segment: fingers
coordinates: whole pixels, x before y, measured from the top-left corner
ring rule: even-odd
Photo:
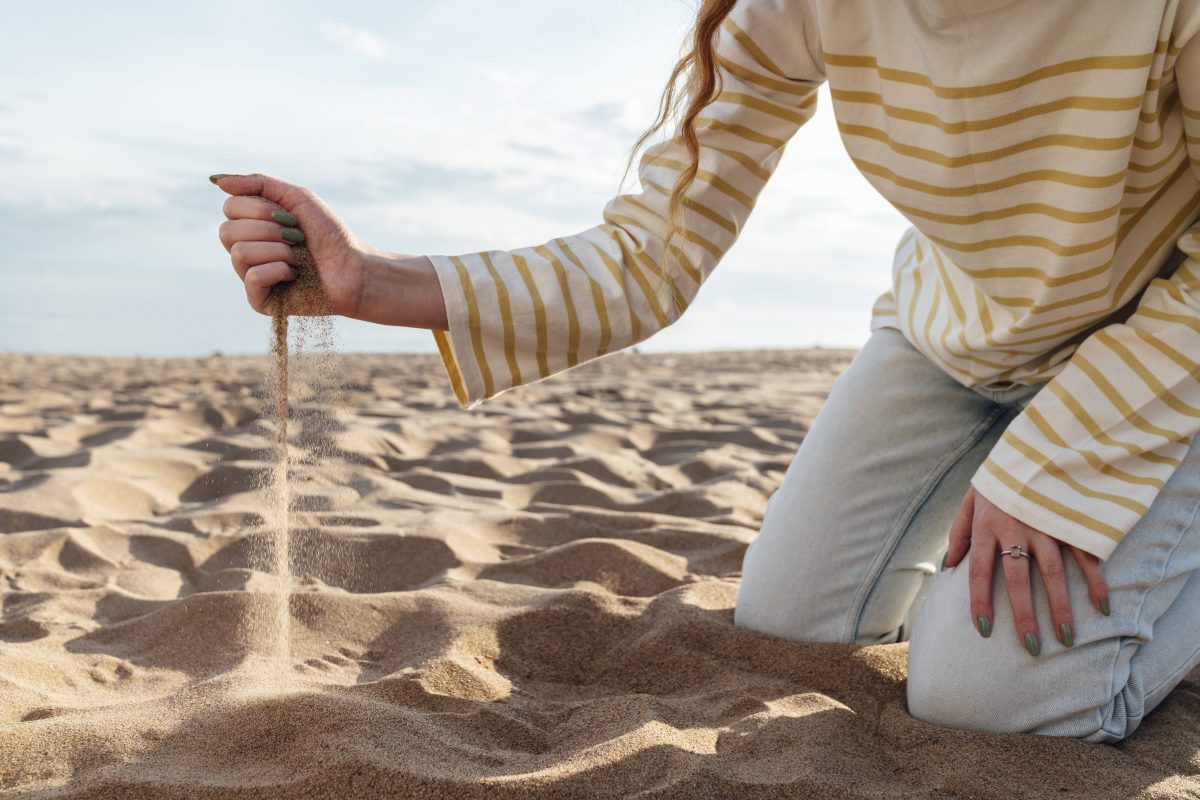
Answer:
[[[1064,565],[1059,543],[1051,538],[1042,536],[1034,538],[1031,542],[1031,551],[1037,560],[1039,572],[1046,591],[1051,615],[1056,635],[1065,646],[1073,645],[1074,632]]]
[[[1110,614],[1109,591],[1099,558],[1092,554],[1072,546],[1071,551],[1085,578],[1093,604],[1106,616]]]
[[[1038,655],[1040,651],[1040,642],[1033,602],[1029,562],[1028,558],[1008,556],[1001,556],[1001,563],[1008,595],[1012,609],[1014,625],[1019,638],[1031,655]]]
[[[967,552],[970,546],[974,504],[975,491],[972,486],[967,492],[957,511],[951,527],[949,538],[949,545],[944,562],[944,567],[951,567],[957,565],[961,559]]]
[[[266,175],[254,173],[247,175],[233,175],[213,176],[210,180],[224,191],[232,195],[256,195],[278,204],[285,209],[292,209],[308,200],[311,193],[303,187]]]
[[[968,574],[971,614],[973,623],[980,634],[986,638],[990,636],[993,618],[992,599],[993,580],[996,552],[993,542],[989,538],[981,537],[972,543],[980,545],[971,547],[969,551],[969,567]]]
[[[296,274],[289,264],[277,261],[252,267],[245,273],[244,282],[247,298],[251,306],[257,311],[264,314],[270,314],[268,302],[272,288],[278,283],[296,280]]]
[[[238,195],[228,197],[223,204],[223,212],[228,219],[248,219],[271,220],[286,225],[296,225],[297,221],[295,217],[277,204],[258,196],[242,196]]]
[[[232,247],[234,243],[241,241],[279,242],[286,241],[283,235],[285,228],[276,222],[253,219],[237,219],[224,221],[219,228],[219,237],[226,250],[232,252]],[[286,230],[296,230],[290,228]]]
[[[235,269],[240,277],[244,280],[249,269],[255,266],[267,264],[274,261],[282,261],[292,265],[298,264],[294,251],[290,245],[283,243],[252,241],[236,241],[230,249],[231,260]]]

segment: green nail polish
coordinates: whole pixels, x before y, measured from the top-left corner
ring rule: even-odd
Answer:
[[[271,213],[272,220],[284,226],[296,227],[298,221],[295,216],[288,212],[280,210],[276,210]]]
[[[1026,648],[1031,655],[1036,656],[1040,653],[1040,645],[1036,634],[1032,632],[1027,632],[1024,637]]]
[[[1110,615],[1109,598],[1106,596],[1101,598],[1100,603],[1100,609],[1102,613],[1106,616]]]
[[[977,619],[978,630],[982,637],[986,638],[990,637],[991,629],[991,619],[986,615],[979,615]]]
[[[286,227],[282,229],[281,234],[283,240],[294,243],[302,243],[305,239],[305,235],[299,229],[292,227]]]
[[[946,565],[948,558],[948,550],[943,556],[939,569],[939,571],[945,571]]]
[[[1073,632],[1069,623],[1064,622],[1060,626],[1060,637],[1064,645],[1068,646],[1068,647],[1073,645]]]
[[[221,173],[223,174],[215,174],[210,176],[209,179],[214,185],[222,178],[231,176],[228,174]]]

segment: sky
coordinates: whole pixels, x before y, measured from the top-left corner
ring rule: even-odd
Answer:
[[[628,150],[656,116],[659,99],[699,0],[391,0],[375,2],[259,4],[235,0],[25,3],[0,0],[0,262],[0,351],[161,356],[264,352],[269,322],[249,308],[217,232],[226,195],[206,179],[209,174],[261,172],[306,186],[324,199],[361,239],[387,252],[445,255],[528,246],[592,228],[614,195],[639,189],[635,166],[620,186]],[[860,346],[869,335],[870,305],[888,287],[893,249],[908,224],[862,177],[844,151],[826,87],[820,89],[816,114],[793,138],[741,234],[679,321],[638,345],[645,352],[808,346]],[[436,352],[430,331],[340,320],[337,338],[342,351]]]

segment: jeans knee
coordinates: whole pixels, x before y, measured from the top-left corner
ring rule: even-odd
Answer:
[[[736,597],[734,612],[734,626],[796,641],[811,642],[841,642],[839,626],[831,625],[831,620],[823,620],[806,611],[814,605],[816,597],[808,598],[807,592],[821,592],[821,587],[814,582],[797,581],[781,582],[782,575],[775,564],[755,562],[747,551]]]
[[[964,623],[963,627],[977,642],[960,635],[942,637],[930,636],[918,627],[909,648],[909,666],[906,690],[908,711],[913,718],[942,727],[986,733],[1021,733],[1076,738],[1091,742],[1120,742],[1137,725],[1127,723],[1121,692],[1113,693],[1108,674],[1090,681],[1086,671],[1080,671],[1070,653],[1058,649],[1034,658],[1019,645],[981,637]]]

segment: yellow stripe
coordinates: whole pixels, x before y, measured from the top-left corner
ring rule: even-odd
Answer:
[[[908,271],[912,278],[914,286],[914,290],[913,297],[909,304],[908,311],[908,328],[911,334],[915,336],[916,327],[915,322],[915,311],[921,300],[922,282],[920,270],[916,268],[912,268]],[[913,264],[917,264],[916,255],[916,250],[914,250],[913,259]]]
[[[493,265],[488,252],[482,252],[481,255],[495,283],[500,313],[503,329],[503,341],[505,354],[511,377],[511,385],[515,386],[523,383],[515,352],[515,332],[509,295],[507,287],[502,277]]]
[[[564,266],[556,258],[552,263],[564,298],[565,308],[568,318],[568,334],[567,369],[576,366],[579,362],[579,356],[580,330],[571,290]]]
[[[1193,377],[1200,376],[1200,363],[1189,358],[1164,342],[1151,332],[1134,327],[1129,327],[1137,336],[1189,373]]]
[[[457,255],[450,257],[456,266],[462,288],[468,308],[468,325],[471,337],[474,354],[484,382],[484,397],[490,397],[494,392],[494,385],[492,375],[484,352],[481,329],[481,320],[479,308],[474,288],[469,277],[469,272],[466,266]]]
[[[455,396],[462,406],[467,406],[469,401],[464,382],[458,365],[453,355],[452,350],[445,331],[434,328],[433,333],[441,358],[448,369],[448,373]]]
[[[1148,174],[1158,171],[1184,150],[1184,143],[1181,138],[1176,143],[1171,152],[1157,161],[1146,164],[1131,159],[1128,165],[1129,172]],[[1125,186],[1125,195],[1151,192],[1162,183],[1144,187]],[[1182,160],[1186,160],[1186,155]]]
[[[1137,310],[1139,315],[1163,321],[1171,322],[1187,326],[1200,333],[1200,322],[1193,317],[1165,312],[1149,307],[1144,307]]]
[[[588,241],[601,260],[609,270],[618,286],[622,288],[622,296],[626,303],[629,312],[632,341],[640,341],[641,321],[634,310],[632,300],[628,293],[624,292],[627,282],[628,271],[618,264],[596,243]],[[622,346],[629,344],[625,342]]]
[[[1180,432],[1171,430],[1155,425],[1133,409],[1120,393],[1095,365],[1085,358],[1077,351],[1071,359],[1090,379],[1111,404],[1119,411],[1124,419],[1146,433],[1158,436],[1169,442],[1177,441],[1181,436]]]
[[[634,241],[636,251],[632,251],[621,238],[619,232],[620,228],[612,224],[608,231],[609,235],[622,251],[622,262],[643,292],[660,327],[666,325],[666,316],[653,289],[648,282],[638,263],[643,252],[640,246]],[[609,215],[617,222],[637,222],[635,221]]]
[[[957,355],[967,361],[985,366],[993,370],[1004,371],[1010,369],[1009,365],[997,363],[983,358],[977,355],[970,355],[971,348],[965,337],[965,329],[967,325],[967,318],[965,309],[959,298],[938,251],[934,248],[933,253],[938,270],[942,278],[943,286],[947,293],[958,321],[958,338],[962,353]],[[952,352],[946,344],[943,335],[943,344],[947,353]],[[972,381],[976,380],[976,376],[972,373]]]
[[[975,242],[956,242],[927,233],[926,237],[944,247],[964,252],[979,252],[1004,247],[1032,247],[1045,250],[1059,256],[1066,257],[1081,255],[1101,249],[1115,242],[1118,234],[1114,233],[1104,238],[1075,245],[1063,245],[1045,237],[1029,235],[1015,235],[983,240]]]
[[[784,148],[786,141],[768,136],[745,126],[737,124],[725,122],[721,120],[705,116],[697,116],[695,124],[696,130],[714,130],[725,131],[748,141],[769,146],[775,149]]]
[[[540,378],[548,377],[549,371],[547,360],[548,341],[546,313],[544,303],[526,262],[522,255],[512,254],[514,263],[530,294],[534,309],[536,342],[536,355]]]
[[[706,146],[713,151],[718,152],[735,161],[745,168],[749,172],[757,177],[761,182],[765,182],[769,179],[771,172],[745,154],[733,149],[724,148],[702,143],[702,147]]]
[[[871,126],[845,123],[838,121],[838,128],[843,134],[876,140],[886,145],[896,153],[945,167],[960,167],[982,164],[1045,147],[1068,147],[1088,151],[1114,151],[1127,149],[1135,139],[1132,135],[1120,137],[1090,137],[1072,134],[1047,134],[992,150],[972,152],[961,156],[948,156],[938,151],[898,142],[887,132]]]
[[[699,286],[703,281],[703,277],[699,270],[688,258],[681,248],[673,244],[670,246],[670,251],[682,266],[685,271],[695,282]]]
[[[1190,109],[1185,106],[1181,106],[1184,116],[1188,118],[1193,119],[1200,120],[1200,110],[1194,110]]]
[[[1141,515],[1148,513],[1148,507],[1131,499],[1089,488],[1079,482],[1057,464],[1019,437],[1010,426],[1005,432],[1001,440],[1037,466],[1042,471],[1066,484],[1079,493],[1097,500],[1104,500],[1121,506]]]
[[[892,105],[884,102],[880,93],[830,89],[831,99],[851,103],[858,103],[879,107],[887,116],[937,128],[948,135],[989,130],[1047,114],[1072,109],[1119,112],[1140,108],[1145,99],[1144,93],[1134,97],[1120,98],[1085,96],[1070,96],[1031,106],[998,116],[976,120],[948,122],[931,113],[912,108]]]
[[[1042,435],[1055,446],[1077,452],[1099,473],[1130,484],[1151,486],[1160,489],[1164,486],[1164,480],[1138,475],[1127,472],[1107,463],[1095,452],[1070,445],[1058,433],[1035,405],[1031,404],[1025,408],[1024,413],[1037,428]]]
[[[1044,203],[1037,202],[1023,203],[968,215],[959,215],[945,214],[899,203],[893,201],[892,205],[907,215],[921,217],[945,224],[964,225],[974,225],[991,220],[998,220],[1025,214],[1036,214],[1067,222],[1083,224],[1100,222],[1119,215],[1121,208],[1119,203],[1104,209],[1089,212],[1073,211]]]
[[[1019,497],[1030,500],[1050,511],[1081,526],[1101,534],[1118,542],[1124,535],[1121,530],[1088,516],[1052,499],[1020,482],[992,461],[988,460],[983,463],[986,468]]]
[[[1075,397],[1057,381],[1051,381],[1047,387],[1095,440],[1103,444],[1123,448],[1133,456],[1149,462],[1177,468],[1181,462],[1175,459],[1150,452],[1139,446],[1118,440],[1105,433],[1096,421]]]
[[[1134,148],[1146,150],[1154,150],[1161,146],[1165,140],[1166,126],[1160,126],[1157,140],[1153,140],[1134,138]],[[1177,93],[1170,93],[1166,98],[1159,110],[1156,114],[1156,118],[1169,113],[1178,101],[1179,97]]]
[[[600,327],[600,338],[597,355],[603,355],[607,353],[612,337],[611,326],[609,321],[606,303],[602,289],[598,282],[592,277],[564,239],[559,238],[554,241],[563,251],[575,267],[586,276],[591,287],[597,317]],[[553,259],[553,255],[543,246],[548,256]]]
[[[1092,189],[1099,189],[1121,183],[1127,178],[1127,172],[1123,170],[1104,176],[1090,176],[1049,169],[1034,170],[987,183],[966,185],[956,187],[926,183],[901,176],[888,167],[851,156],[852,160],[859,169],[865,173],[877,175],[902,187],[941,197],[961,197],[997,191],[1030,182],[1045,181]]]
[[[1143,363],[1122,343],[1111,334],[1108,329],[1102,329],[1095,334],[1095,338],[1108,346],[1110,350],[1116,353],[1127,366],[1140,377],[1155,394],[1157,398],[1173,410],[1182,415],[1194,418],[1200,418],[1200,409],[1184,402],[1147,369]]]
[[[907,83],[931,89],[937,97],[952,98],[970,98],[987,96],[1011,91],[1043,79],[1084,71],[1103,69],[1141,69],[1151,65],[1153,54],[1126,56],[1102,56],[1068,60],[1045,66],[1017,77],[994,83],[965,86],[945,86],[934,84],[928,76],[918,72],[879,66],[875,57],[832,53],[826,51],[823,56],[826,66],[834,66],[875,69],[881,78],[895,82]]]
[[[959,266],[960,270],[976,279],[992,279],[1033,278],[1046,287],[1053,288],[1078,282],[1107,273],[1111,270],[1112,258],[1096,266],[1079,272],[1062,275],[1052,275],[1044,270],[1032,267],[1005,267],[971,268]]]
[[[745,82],[754,84],[767,89],[797,96],[805,102],[813,102],[812,97],[816,92],[819,85],[818,81],[805,81],[789,82],[770,77],[760,75],[741,65],[717,53],[716,58],[717,63],[731,74]]]
[[[708,219],[732,235],[736,235],[737,229],[735,222],[729,219],[722,214],[706,204],[685,195],[681,199],[681,204],[686,208],[695,212]],[[671,190],[647,178],[643,178],[643,183],[667,199],[671,196]],[[716,258],[720,257],[722,250],[704,238],[705,246]]]
[[[696,243],[712,254],[715,259],[719,259],[723,251],[710,241],[683,225],[678,230],[677,235],[688,241]],[[661,220],[666,223],[666,218],[648,206],[629,195],[624,195],[622,200],[640,209],[645,213]],[[609,213],[606,219],[635,227],[645,231],[645,225],[635,218],[615,213]],[[689,260],[683,259],[685,270],[698,284],[700,280],[699,273]],[[676,252],[676,246],[672,244],[672,252]],[[685,201],[684,208],[690,208]]]
[[[736,200],[748,210],[752,210],[755,202],[751,196],[739,190],[716,174],[706,170],[697,170],[696,178],[705,182]],[[682,162],[661,156],[652,159],[654,164],[662,164],[681,173],[688,167]]]
[[[713,102],[727,102],[773,116],[795,125],[802,125],[811,118],[812,114],[804,110],[798,110],[794,108],[773,103],[757,96],[736,92],[722,91],[714,98]],[[815,97],[810,106],[815,103]]]
[[[1009,328],[1010,334],[1024,334],[1049,328],[1058,328],[1069,323],[1096,321],[1117,310],[1122,304],[1121,299],[1129,285],[1151,267],[1151,257],[1163,247],[1169,239],[1177,238],[1178,231],[1196,208],[1200,207],[1200,193],[1184,207],[1170,222],[1167,227],[1160,231],[1126,271],[1113,294],[1114,300],[1106,308],[1099,311],[1065,317],[1050,321]],[[1021,338],[1021,343],[1027,344],[1032,342],[1053,341],[1064,336],[1064,332],[1060,332],[1039,338]],[[1149,309],[1139,309],[1138,313],[1145,313]],[[1154,264],[1153,269],[1157,270],[1158,266]]]
[[[753,40],[748,33],[738,26],[731,16],[726,16],[722,22],[722,27],[735,38],[738,43],[753,57],[758,64],[772,74],[777,75],[783,75],[784,73]]]
[[[1102,298],[1108,295],[1110,291],[1108,286],[1095,291],[1047,304],[1042,304],[1029,297],[1021,296],[1002,296],[994,295],[990,298],[998,304],[1010,307],[1027,308],[1029,318],[1048,312]]]
[[[1160,251],[1167,242],[1178,238],[1182,229],[1195,220],[1195,213],[1200,207],[1200,193],[1196,193],[1171,219],[1166,227],[1161,229],[1134,264],[1134,268],[1140,273],[1141,269],[1149,264],[1154,253]],[[1117,288],[1117,297],[1122,296],[1134,278],[1134,270],[1129,270],[1122,279]],[[1187,167],[1183,164],[1179,173],[1180,178],[1187,174]]]

